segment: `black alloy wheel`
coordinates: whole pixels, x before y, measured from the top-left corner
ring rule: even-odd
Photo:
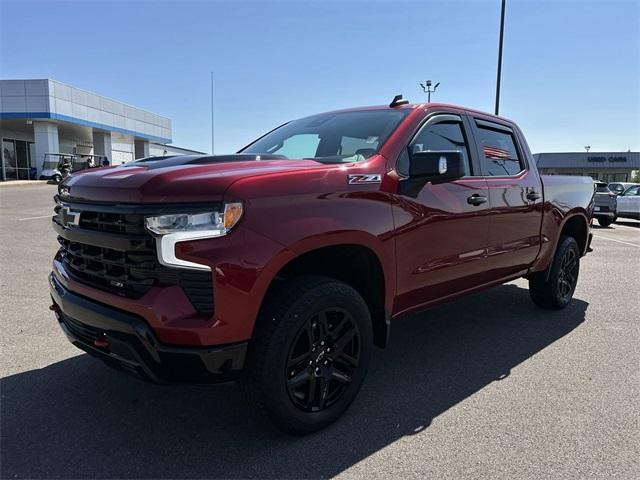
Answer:
[[[288,355],[286,378],[287,390],[292,401],[298,408],[306,412],[316,412],[326,409],[340,399],[351,383],[353,374],[359,363],[360,349],[360,332],[357,324],[346,310],[339,308],[327,308],[310,317],[296,336]]]
[[[291,434],[307,434],[325,428],[340,417],[354,401],[367,374],[373,348],[372,319],[367,304],[359,293],[350,285],[335,279],[319,276],[304,275],[285,280],[274,286],[267,299],[254,331],[244,368],[245,372],[241,382],[248,399],[280,429]]]
[[[574,249],[567,249],[564,253],[561,260],[558,275],[557,285],[559,298],[563,301],[569,301],[573,295],[577,282],[579,265],[578,260],[578,255]]]

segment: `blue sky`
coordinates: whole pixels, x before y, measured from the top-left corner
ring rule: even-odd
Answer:
[[[415,102],[426,98],[417,84],[427,78],[442,82],[433,100],[493,111],[500,1],[394,2],[343,1],[339,2],[261,2],[183,1],[41,2],[0,0],[0,78],[52,78],[168,116],[173,120],[173,144],[205,151],[210,151],[210,70],[216,73],[216,153],[233,152],[262,133],[290,119],[337,108],[386,103],[398,92]],[[594,151],[640,149],[639,1],[529,1],[507,0],[501,114],[519,122],[534,151],[581,151],[586,144]]]

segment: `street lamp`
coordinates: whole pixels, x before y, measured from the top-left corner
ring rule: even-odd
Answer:
[[[501,5],[501,16],[500,25],[499,46],[498,54],[497,77],[496,87],[495,110],[495,115],[499,115],[500,89],[501,80],[502,58],[503,47],[504,29],[504,22],[505,14],[506,0],[502,0]]]
[[[215,131],[214,133],[213,112],[213,72],[211,72],[211,155],[215,155],[214,150],[213,152],[214,146],[214,137]]]
[[[432,90],[431,88],[432,84],[432,80],[426,80],[425,84],[419,83],[422,88],[424,92],[428,94],[428,103],[430,103],[431,92],[432,93],[434,93],[439,85],[440,85],[440,82],[436,83]]]
[[[588,153],[591,147],[592,146],[584,146],[585,149],[587,153]]]

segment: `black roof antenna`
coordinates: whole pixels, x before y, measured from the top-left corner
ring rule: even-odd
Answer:
[[[394,96],[393,100],[392,101],[389,105],[390,109],[398,106],[404,105],[409,103],[409,101],[405,99],[403,99],[401,94]]]

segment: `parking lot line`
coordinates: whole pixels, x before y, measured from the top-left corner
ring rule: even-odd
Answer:
[[[619,228],[635,231],[640,231],[640,223],[639,226],[634,226],[634,227],[627,225],[622,225],[617,223],[613,225],[616,229]]]
[[[39,216],[31,217],[27,217],[18,219],[18,221],[34,220],[37,219],[49,218],[53,215],[52,214],[48,214],[48,215]]]
[[[632,246],[638,248],[640,248],[640,245],[615,239],[609,237],[603,236],[596,234],[594,234],[594,237],[600,238],[627,245]]]

